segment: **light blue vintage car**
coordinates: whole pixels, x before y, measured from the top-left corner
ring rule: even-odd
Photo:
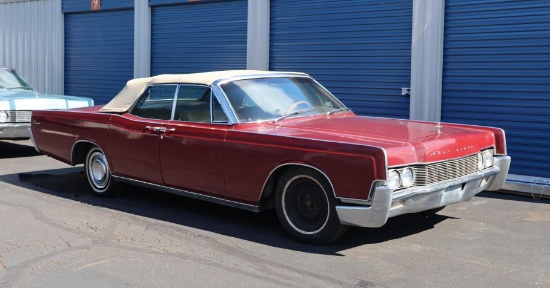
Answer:
[[[90,106],[94,105],[93,99],[80,97],[39,93],[20,76],[14,68],[0,67],[0,139],[28,139],[30,136],[28,129],[30,125],[31,114],[33,110],[38,110],[65,109]]]

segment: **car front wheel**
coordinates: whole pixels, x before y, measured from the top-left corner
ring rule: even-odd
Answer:
[[[303,167],[297,168],[293,167],[285,171],[280,178],[277,185],[276,196],[276,206],[277,214],[283,228],[292,238],[302,242],[313,244],[326,244],[334,241],[343,236],[348,227],[341,224],[337,216],[335,208],[335,201],[332,190],[327,180],[319,172]]]
[[[99,196],[106,197],[115,195],[115,183],[112,177],[106,157],[101,149],[97,147],[92,147],[89,151],[86,158],[85,167],[87,179],[89,184],[92,189],[93,193]]]

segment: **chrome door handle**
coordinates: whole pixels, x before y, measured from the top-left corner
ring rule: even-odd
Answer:
[[[164,132],[165,130],[165,128],[163,127],[158,127],[146,126],[145,128],[149,130],[151,130],[155,132]]]

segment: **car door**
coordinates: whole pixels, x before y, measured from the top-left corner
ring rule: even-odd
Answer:
[[[225,196],[225,189],[223,165],[224,142],[226,134],[229,128],[228,120],[217,99],[212,93],[210,87],[203,85],[181,84],[179,88],[172,120],[165,124],[166,131],[162,136],[160,142],[160,160],[164,183],[168,186],[193,192],[199,192],[216,196]]]
[[[164,123],[171,119],[173,105],[178,86],[177,84],[150,85],[140,97],[133,108],[129,112],[122,115],[114,115],[111,120],[110,135],[110,141],[109,146],[113,172],[116,175],[156,184],[162,184],[162,173],[160,165],[159,150],[159,142],[165,131]]]

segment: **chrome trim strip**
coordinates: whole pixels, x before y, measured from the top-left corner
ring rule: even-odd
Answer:
[[[116,181],[118,181],[135,185],[156,190],[187,197],[210,202],[236,208],[242,209],[253,212],[259,212],[259,207],[257,206],[220,198],[208,195],[201,194],[184,190],[173,188],[161,185],[137,180],[120,176],[113,175]]]
[[[173,103],[172,107],[171,116],[170,120],[173,120],[175,115],[175,111],[177,104],[177,100],[179,92],[180,86],[182,85],[177,85],[173,99]]]

